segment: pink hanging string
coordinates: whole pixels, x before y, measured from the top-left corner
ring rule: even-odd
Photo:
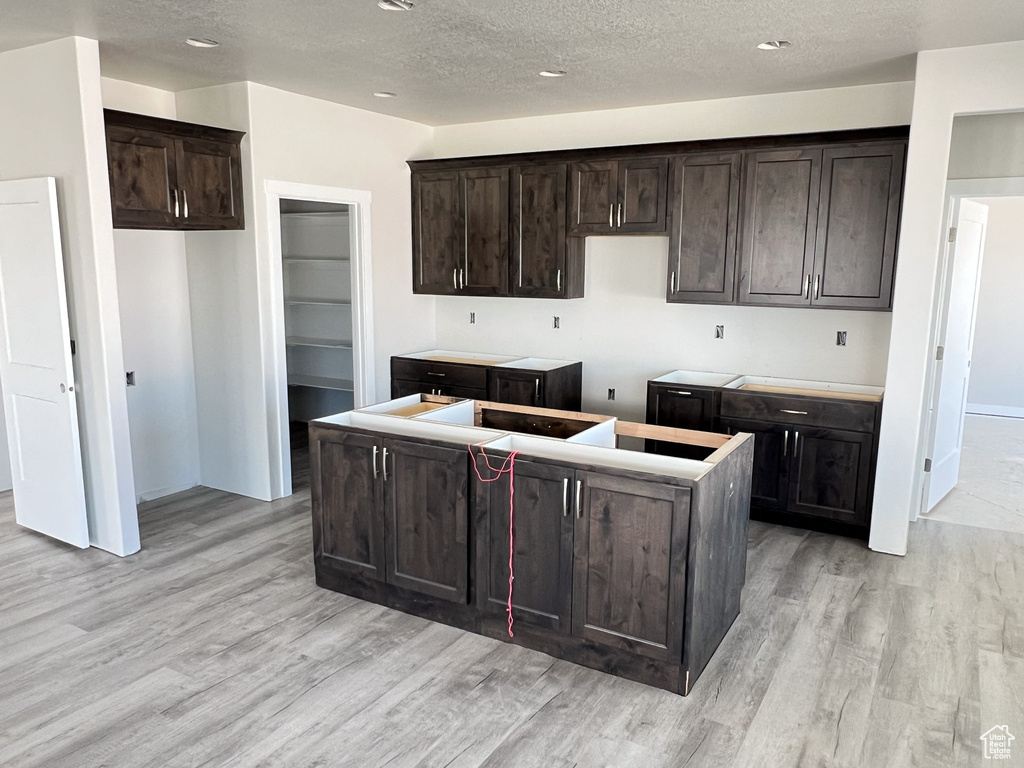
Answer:
[[[513,563],[514,541],[514,469],[515,461],[518,451],[512,451],[499,468],[492,467],[483,449],[479,449],[479,454],[483,459],[487,469],[495,476],[485,479],[481,474],[473,453],[473,446],[469,445],[469,450],[474,470],[479,480],[486,483],[494,482],[500,479],[504,474],[508,474],[510,491],[509,496],[509,555],[508,568],[509,572],[507,605],[508,631],[510,637],[514,637],[513,629],[512,598],[514,576]]]

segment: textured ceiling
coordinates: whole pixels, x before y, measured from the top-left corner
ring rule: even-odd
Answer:
[[[1024,5],[1018,0],[767,0],[758,3],[732,0],[580,0],[574,3],[545,0],[420,0],[411,12],[384,12],[369,0],[0,0],[0,50],[9,50],[73,34],[98,39],[104,75],[176,91],[244,79],[434,125],[511,117],[913,79],[915,51],[1024,39]],[[218,49],[196,50],[181,43],[186,36],[211,37],[223,43]],[[791,50],[758,52],[757,43],[774,38],[793,40]],[[549,67],[569,70],[568,78],[540,78],[536,73]],[[372,91],[396,91],[397,99],[375,99]]]

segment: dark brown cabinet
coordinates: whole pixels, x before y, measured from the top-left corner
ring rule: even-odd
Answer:
[[[821,149],[794,149],[748,153],[746,157],[743,236],[740,261],[739,299],[742,304],[809,304],[817,222],[822,155]]]
[[[855,146],[827,148],[823,151],[821,185],[811,299],[811,305],[851,308],[888,309],[891,305],[905,150],[905,144],[882,144],[862,147]]]
[[[414,292],[455,295],[498,296],[508,294],[508,252],[509,246],[508,187],[509,171],[507,166],[483,169],[419,173],[413,175],[413,220]]]
[[[648,382],[646,423],[661,426],[710,432],[718,429],[718,406],[719,394],[717,388],[665,384]],[[649,440],[646,447],[647,452],[699,460],[703,460],[713,449],[691,445]]]
[[[570,233],[574,235],[600,234],[664,233],[666,225],[666,203],[668,195],[668,159],[664,157],[642,157],[617,160],[599,160],[573,163],[570,174]]]
[[[571,510],[575,473],[573,469],[520,459],[515,466],[514,559],[515,578],[512,599],[514,620],[568,635],[571,631],[573,540],[574,517]],[[505,616],[509,591],[509,482],[505,476],[486,485],[487,503],[486,545],[478,552],[478,606],[489,616]],[[486,478],[491,474],[484,457],[478,454],[477,463],[481,475]]]
[[[465,450],[417,442],[384,439],[381,459],[381,472],[384,489],[387,553],[387,583],[458,603],[468,603],[468,553],[469,549],[468,470]]]
[[[579,470],[576,474],[578,522],[574,540],[573,633],[600,644],[665,661],[681,658],[682,651],[689,519],[689,489]]]
[[[730,303],[735,299],[736,260],[742,152],[703,154],[674,158],[672,162],[672,180],[669,210],[668,302]]]
[[[789,447],[792,428],[772,422],[751,421],[722,417],[720,426],[727,434],[748,433],[755,435],[754,450],[754,464],[751,480],[751,505],[760,509],[784,512],[788,508],[790,466]]]
[[[805,428],[795,431],[792,444],[793,456],[791,464],[789,510],[795,513],[830,519],[842,523],[861,526],[866,524],[870,500],[873,435],[833,429]]]
[[[312,495],[314,510],[315,556],[329,559],[334,569],[464,605],[468,600],[468,562],[469,542],[468,471],[465,449],[441,446],[413,440],[397,440],[355,431],[319,430],[311,444]]]
[[[566,202],[567,166],[564,162],[551,164],[516,166],[512,168],[511,191],[512,206],[511,291],[512,296],[542,298],[580,298],[583,291],[583,263],[580,245],[566,238]]]
[[[105,110],[106,137],[113,223],[116,228],[189,230],[227,230],[244,228],[240,143],[244,133],[109,110]]]

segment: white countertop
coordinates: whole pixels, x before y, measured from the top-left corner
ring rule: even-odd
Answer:
[[[706,372],[682,370],[677,370],[654,379],[655,382],[688,386],[720,387],[737,378],[737,374]]]

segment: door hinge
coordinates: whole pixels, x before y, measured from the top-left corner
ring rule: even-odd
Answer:
[[[935,357],[936,361],[942,361],[944,358],[944,347],[940,345],[941,346],[937,346],[936,353]]]
[[[956,242],[957,234],[957,227],[950,227],[949,231],[948,240],[949,243],[953,243]]]
[[[932,458],[926,458],[924,462],[924,472],[930,472],[932,467]]]
[[[71,354],[72,356],[76,355],[76,343],[74,339],[70,339],[70,346]]]

